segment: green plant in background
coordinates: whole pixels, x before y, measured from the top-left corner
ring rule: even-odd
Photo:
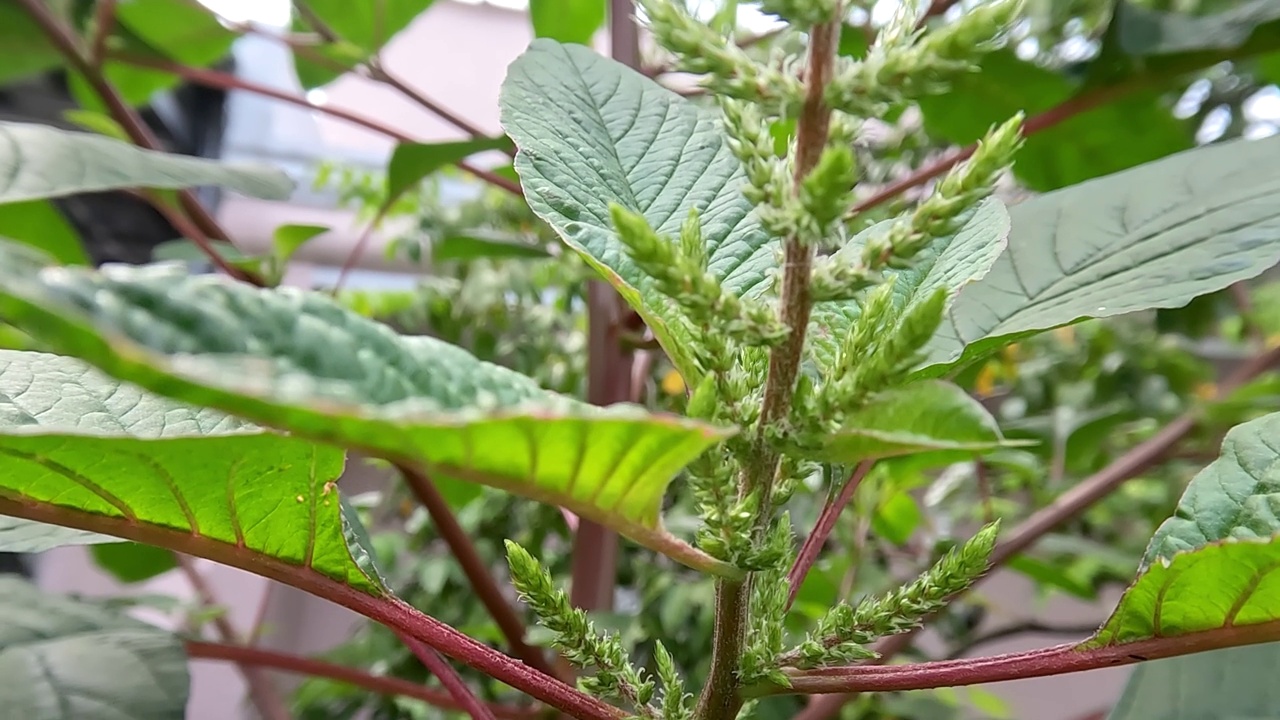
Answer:
[[[1210,63],[1268,53],[1273,19],[1263,8],[1208,50],[1187,39],[1221,19],[1119,5],[1107,25],[1093,5],[1077,11],[1105,31],[1099,59],[1079,81],[1033,83],[1045,94],[1008,108],[984,102],[975,114],[940,112],[951,96],[1048,68],[1017,60],[1005,46],[1025,8],[1007,0],[980,4],[939,22],[907,5],[870,33],[845,25],[855,9],[823,0],[766,2],[760,8],[790,23],[771,56],[747,50],[676,4],[646,0],[642,14],[675,69],[701,74],[712,103],[696,104],[583,47],[539,39],[509,70],[501,105],[520,180],[466,165],[472,152],[509,148],[502,137],[428,146],[402,139],[382,183],[354,183],[372,224],[396,214],[420,217],[420,236],[398,246],[437,275],[406,297],[265,288],[310,231],[283,230],[272,258],[228,261],[203,234],[226,238],[188,205],[196,245],[233,279],[191,275],[174,266],[88,270],[42,252],[41,223],[0,246],[0,315],[34,349],[0,354],[0,506],[11,551],[125,539],[239,566],[332,600],[383,624],[335,657],[437,684],[425,688],[238,644],[184,640],[187,654],[240,662],[261,712],[279,716],[278,700],[251,670],[261,664],[338,679],[482,718],[536,713],[517,693],[575,717],[701,718],[919,714],[884,692],[941,689],[1178,656],[1188,678],[1200,652],[1274,640],[1280,608],[1268,591],[1276,528],[1267,508],[1272,417],[1268,302],[1246,307],[1222,334],[1251,351],[1222,381],[1198,354],[1165,340],[1171,324],[1193,336],[1173,309],[1261,273],[1278,258],[1269,203],[1271,140],[1227,142],[1147,163],[1191,144],[1183,135],[1153,131],[1098,167],[1076,162],[1094,136],[1069,134]],[[1113,527],[1116,514],[1158,516],[1229,425],[1221,455],[1191,480],[1176,514],[1156,529],[1137,578],[1108,622],[1086,642],[996,657],[881,665],[935,619],[960,649],[979,641],[957,598],[997,563],[1083,596],[1124,572],[1124,561],[1059,542],[1027,555],[1032,542],[1094,505],[1071,537],[1136,549],[1142,526]],[[9,123],[0,203],[18,204],[113,186],[169,190],[209,182],[272,198],[288,193],[277,174],[143,152],[118,141]],[[628,348],[667,356],[637,375],[667,384],[669,360],[689,395],[600,409],[573,397],[592,393],[578,348],[593,343],[591,275],[605,279],[633,310],[612,331]],[[33,0],[21,9],[86,79],[78,91],[111,111],[124,137],[146,145],[118,89],[137,55],[115,53],[103,67],[63,40],[149,28],[141,16],[80,13],[67,18]],[[45,664],[61,644],[98,641],[102,664],[126,655],[150,667],[182,654],[177,636],[87,613],[82,624],[9,640],[0,651],[24,668]],[[329,2],[299,9],[299,25],[329,38],[318,53],[298,54],[299,76],[318,84],[353,66],[396,88],[377,51],[385,38]],[[887,168],[912,153],[905,134],[871,146],[860,138],[909,106],[921,111],[928,139],[980,143],[895,181]],[[391,499],[346,498],[336,485],[347,449],[389,462],[432,523]],[[445,207],[418,182],[450,163],[520,194]],[[149,718],[181,715],[180,672],[154,672],[129,688],[130,713]],[[631,539],[616,577],[576,564],[590,522]],[[632,592],[638,611],[592,613],[563,588],[567,569],[574,584],[602,581]],[[877,553],[912,544],[926,504],[962,498],[908,555],[919,574],[900,578]],[[603,15],[533,9],[535,28],[562,41],[588,38]],[[298,703],[312,717],[349,714],[366,701],[309,688]],[[1161,706],[1160,684],[1140,672],[1117,713]],[[1013,177],[1045,195],[1007,207],[993,190],[1015,158]],[[479,604],[437,619],[416,610],[463,593],[463,577]],[[19,708],[48,706],[47,690],[17,681],[3,691]],[[1052,67],[1062,38],[1041,27],[1041,56]],[[404,2],[384,19],[398,29],[424,8]],[[1081,325],[1074,337],[1037,332],[1116,314],[1120,321]],[[938,181],[908,204],[888,201],[933,177]],[[513,584],[494,581],[502,538]],[[1267,702],[1263,690],[1232,695],[1238,709]],[[854,550],[840,563],[821,552],[831,543]],[[998,519],[1044,505],[1006,531]],[[30,589],[15,584],[10,605],[30,604]],[[385,714],[420,713],[422,705],[389,704]],[[70,666],[51,692],[80,682]],[[421,560],[423,548],[446,548],[451,557]],[[1163,45],[1134,31],[1156,23]],[[1225,662],[1258,662],[1249,648]],[[1158,322],[1129,314],[1159,307]],[[823,695],[802,709],[794,695]],[[1175,445],[1192,457],[1167,462]],[[542,626],[526,634],[522,612]]]

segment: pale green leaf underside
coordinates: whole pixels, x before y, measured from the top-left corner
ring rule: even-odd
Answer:
[[[115,518],[177,531],[244,548],[299,566],[306,567],[369,593],[380,593],[378,581],[368,576],[367,551],[347,544],[336,484],[345,464],[342,450],[261,430],[212,410],[188,407],[110,378],[77,359],[31,352],[0,351],[0,512],[17,513],[35,504],[65,510],[69,519],[80,513]],[[21,548],[0,545],[0,550],[16,551]]]
[[[23,553],[39,553],[59,547],[70,545],[84,545],[121,542],[119,538],[96,533],[8,516],[0,515],[0,552]]]
[[[307,438],[421,466],[431,475],[481,483],[561,506],[616,529],[643,544],[670,553],[695,552],[663,531],[659,515],[662,496],[673,475],[727,432],[672,416],[653,415],[630,405],[603,410],[542,389],[529,377],[478,360],[461,349],[427,337],[405,337],[336,305],[325,295],[292,289],[262,290],[214,276],[188,276],[175,268],[113,268],[108,272],[39,266],[28,248],[0,245],[0,315],[60,352],[85,358],[116,377],[193,404],[217,408]]]
[[[26,720],[182,720],[185,715],[189,685],[187,661],[181,640],[175,635],[94,604],[42,592],[33,585],[15,577],[0,577],[0,696],[4,702],[4,716]]]
[[[954,235],[938,238],[929,248],[916,255],[914,267],[906,270],[885,272],[894,279],[895,306],[905,308],[925,299],[942,287],[947,289],[953,299],[948,312],[954,312],[955,295],[968,285],[983,278],[1004,251],[1009,237],[1010,218],[1002,203],[991,197],[970,211],[961,228]],[[836,352],[859,315],[859,305],[852,301],[819,303],[814,306],[809,338],[814,358],[820,365],[828,366],[835,361]],[[891,221],[885,221],[859,234],[840,253],[859,253],[870,233],[884,232]]]
[[[1004,442],[996,420],[975,400],[957,386],[939,381],[922,381],[879,394],[865,406],[848,418],[841,429],[829,437],[825,446],[816,452],[805,452],[811,457],[824,461],[850,464],[871,458],[880,458],[925,452],[943,461],[1000,447]]]
[[[280,171],[264,166],[240,166],[145,150],[111,138],[82,132],[70,132],[38,124],[0,122],[0,204],[65,196],[85,192],[134,187],[178,189],[201,185],[220,185],[242,193],[269,199],[286,199],[292,191],[292,182]]]
[[[1276,682],[1275,671],[1280,664],[1280,644],[1270,643],[1232,648],[1144,663],[1136,667],[1121,697],[1107,718],[1111,720],[1274,720],[1276,707],[1280,707],[1280,683]]]
[[[652,281],[633,264],[614,232],[608,209],[612,202],[642,214],[659,233],[675,238],[692,207],[700,211],[711,272],[732,292],[749,295],[763,292],[777,246],[761,228],[741,190],[747,179],[727,146],[716,114],[703,110],[638,73],[583,46],[561,44],[538,39],[510,67],[500,97],[502,125],[519,150],[515,164],[531,207],[598,271],[641,313],[684,376],[694,383],[699,375],[670,324],[675,310],[655,291]]]
[[[1227,142],[1180,153],[1152,163],[1040,196],[1011,207],[1012,226],[1009,247],[986,276],[963,291],[929,349],[926,372],[939,373],[954,363],[979,357],[1019,336],[1092,317],[1108,317],[1144,309],[1178,307],[1197,297],[1259,274],[1280,261],[1280,208],[1273,200],[1280,187],[1280,138]]]

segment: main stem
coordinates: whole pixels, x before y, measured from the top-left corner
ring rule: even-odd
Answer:
[[[798,237],[789,237],[784,244],[785,259],[779,313],[790,332],[784,342],[771,351],[758,430],[751,456],[744,461],[739,493],[760,492],[760,506],[755,525],[756,537],[763,535],[773,514],[772,493],[781,458],[768,435],[770,427],[787,418],[799,370],[812,306],[810,283],[814,249]],[[743,704],[737,673],[746,641],[751,584],[749,580],[719,580],[716,586],[714,638],[711,667],[694,715],[699,720],[734,720]],[[824,99],[824,91],[833,73],[841,26],[838,20],[815,26],[811,32],[806,74],[806,97],[797,126],[794,180],[796,189],[816,165],[828,141],[831,112]]]

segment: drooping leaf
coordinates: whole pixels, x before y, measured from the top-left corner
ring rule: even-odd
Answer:
[[[636,72],[585,47],[537,39],[511,66],[500,96],[502,125],[519,148],[516,163],[529,205],[642,315],[689,384],[699,380],[698,370],[673,334],[672,310],[654,288],[652,281],[630,260],[614,231],[608,208],[611,202],[643,215],[658,232],[674,238],[693,207],[701,216],[711,272],[731,291],[751,296],[766,289],[766,271],[774,265],[774,245],[755,219],[752,206],[739,192],[746,180],[739,163],[725,143],[716,117]]]
[[[286,199],[293,185],[284,174],[268,167],[226,164],[141,149],[113,139],[82,132],[70,132],[30,123],[0,122],[0,204],[65,196],[84,192],[133,187],[176,189],[200,185],[221,185],[239,192],[268,199]]]
[[[829,462],[853,464],[865,459],[911,454],[925,454],[936,462],[944,462],[996,448],[1005,443],[997,423],[981,404],[955,385],[936,381],[923,381],[881,393],[848,418],[840,430],[830,436],[822,449],[805,452],[811,457]],[[925,458],[912,458],[919,462]]]
[[[1013,172],[1030,189],[1046,192],[1147,163],[1193,146],[1193,131],[1185,122],[1175,119],[1159,91],[1132,93],[1077,114],[1028,136],[1016,157]],[[948,93],[919,99],[925,128],[931,136],[965,146],[982,138],[991,127],[1022,111],[1032,116],[1059,105],[1081,92],[1078,84],[1060,73],[1020,59],[1010,50],[988,54],[981,62],[981,71],[956,77]]]
[[[530,16],[535,36],[539,38],[545,38],[564,43],[573,43],[589,46],[597,30],[603,25],[606,15],[607,5],[606,0],[530,0],[529,7]]]
[[[492,150],[508,150],[512,145],[511,140],[503,136],[494,138],[478,138],[460,141],[436,143],[399,143],[394,150],[388,165],[386,181],[386,194],[389,202],[399,197],[426,177],[446,167],[457,163],[474,154]]]
[[[347,0],[308,0],[305,5],[306,12],[295,6],[293,29],[297,32],[314,32],[331,33],[337,36],[339,42],[315,47],[313,53],[322,57],[324,62],[314,60],[301,53],[294,53],[295,69],[304,88],[310,89],[327,84],[362,62],[372,57],[397,34],[431,6],[433,0],[381,0],[377,2],[351,2]],[[318,23],[312,23],[311,14]]]
[[[478,232],[466,235],[449,235],[431,242],[431,256],[436,262],[473,260],[483,258],[549,258],[549,253],[543,248],[515,238],[481,236]]]
[[[1081,646],[1086,649],[1151,639],[1226,632],[1251,626],[1260,628],[1255,641],[1276,636],[1274,630],[1264,635],[1260,629],[1280,623],[1280,516],[1276,512],[1280,489],[1280,446],[1274,441],[1280,432],[1280,414],[1272,414],[1235,427],[1224,438],[1221,455],[1190,482],[1174,516],[1165,521],[1156,532],[1143,558],[1140,577],[1123,596],[1117,609],[1095,636]],[[1247,674],[1249,665],[1266,658],[1270,669],[1280,656],[1280,645],[1273,643],[1257,648],[1235,648],[1206,655],[1192,655],[1159,661],[1155,668],[1139,670],[1116,713],[1117,718],[1155,717],[1145,712],[1184,705],[1189,688],[1199,687],[1206,696],[1163,718],[1251,717],[1272,698],[1269,681],[1252,688],[1208,684],[1204,681],[1235,669]],[[1198,671],[1204,674],[1189,685],[1164,685],[1154,681],[1160,677],[1194,677]],[[1195,713],[1194,707],[1213,708],[1210,714]],[[1144,714],[1132,714],[1141,707]]]
[[[291,431],[291,437],[331,442],[393,460],[419,464],[431,475],[481,483],[562,506],[700,568],[718,565],[664,531],[660,517],[662,495],[674,474],[727,432],[684,419],[650,414],[633,405],[601,409],[543,390],[529,377],[478,360],[461,349],[428,337],[405,337],[340,307],[325,295],[292,289],[262,290],[214,276],[188,276],[174,267],[114,268],[104,272],[46,267],[27,247],[0,245],[0,315],[59,351],[83,357],[115,377],[170,396],[234,413],[258,423]]]
[[[0,691],[6,716],[26,720],[180,720],[185,717],[189,683],[187,660],[181,640],[171,633],[97,604],[43,592],[27,581],[9,575],[0,577]]]
[[[50,255],[63,264],[76,265],[89,265],[89,259],[76,232],[52,203],[42,200],[31,200],[20,202],[0,204],[0,237],[31,245]]]
[[[96,565],[122,583],[131,584],[147,580],[177,568],[177,559],[172,551],[159,547],[132,542],[110,542],[90,545],[89,551]]]
[[[0,351],[0,513],[37,519],[106,516],[180,532],[256,552],[315,571],[367,592],[378,592],[378,583],[361,567],[365,550],[347,546],[334,484],[345,465],[342,451],[265,431],[215,411],[185,406],[107,377],[77,359],[31,352]]]
[[[929,347],[925,372],[936,375],[952,365],[980,357],[1020,336],[1093,317],[1108,317],[1144,309],[1177,307],[1202,294],[1220,290],[1234,282],[1255,276],[1280,261],[1280,209],[1270,200],[1280,187],[1280,174],[1273,169],[1280,158],[1280,138],[1228,142],[1180,153],[1159,161],[1034,198],[1011,207],[1012,226],[1008,248],[984,278],[964,289]]]
[[[40,553],[51,549],[68,545],[87,545],[119,542],[119,538],[46,523],[31,521],[15,517],[0,515],[0,552],[19,553]]]
[[[953,235],[937,238],[931,246],[918,254],[913,267],[900,271],[886,271],[886,277],[893,277],[895,308],[903,310],[927,299],[941,288],[948,290],[954,304],[956,294],[966,286],[984,277],[1005,249],[1010,227],[1010,218],[1003,205],[996,199],[987,199],[971,211],[959,231]],[[859,305],[852,301],[817,303],[813,310],[809,337],[814,358],[820,366],[829,367],[859,314]],[[885,230],[892,221],[885,221],[864,231],[848,242],[839,254],[850,253],[857,258],[867,238]]]

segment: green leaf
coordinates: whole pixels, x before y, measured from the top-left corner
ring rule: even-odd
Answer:
[[[752,205],[739,192],[747,179],[722,137],[717,117],[636,72],[585,47],[538,39],[511,65],[500,96],[502,125],[520,150],[515,163],[531,208],[615,287],[643,318],[691,386],[700,379],[699,371],[673,333],[671,306],[655,289],[653,281],[631,262],[614,230],[609,211],[610,202],[642,214],[658,232],[675,238],[692,207],[700,212],[711,272],[729,291],[754,296],[768,288],[766,272],[774,266],[776,246],[754,218]]]
[[[328,84],[359,64],[375,56],[386,43],[432,5],[432,0],[380,0],[376,2],[351,2],[347,0],[307,0],[305,7],[330,31],[338,36],[340,43],[317,46],[313,51],[324,59],[322,63],[312,60],[302,53],[294,53],[295,69],[304,88],[309,89]],[[297,32],[316,32],[317,28],[310,24],[304,14],[296,11],[292,29]]]
[[[90,552],[96,565],[122,583],[129,584],[145,581],[169,571],[177,567],[177,559],[173,552],[163,548],[132,542],[113,542],[91,545]]]
[[[176,189],[200,185],[221,185],[242,193],[268,199],[287,199],[292,189],[292,182],[280,171],[263,166],[234,165],[146,150],[112,139],[87,133],[63,131],[39,124],[0,122],[0,204],[65,196],[79,193],[131,187]]]
[[[886,271],[885,276],[894,278],[895,309],[901,311],[927,299],[940,288],[946,288],[951,293],[952,303],[964,287],[984,277],[1005,249],[1010,229],[1010,218],[1003,205],[996,199],[987,199],[970,211],[963,225],[956,234],[935,239],[931,246],[917,254],[912,268],[899,271]],[[854,301],[817,303],[813,310],[809,335],[811,350],[817,363],[825,369],[831,366],[838,350],[860,313],[860,306]],[[850,240],[840,252],[858,256],[868,237],[885,230],[894,221],[888,220],[869,228]]]
[[[1280,662],[1280,645],[1269,643],[1227,649],[1144,663],[1135,668],[1122,695],[1108,716],[1108,720],[1271,720],[1280,704],[1280,683],[1276,682],[1275,669]]]
[[[0,3],[0,87],[62,65],[63,57],[46,39],[41,29],[16,2]]]
[[[0,237],[24,243],[37,248],[64,264],[75,265],[87,265],[91,262],[82,245],[78,234],[53,204],[42,200],[31,200],[0,205]]]
[[[1140,165],[1192,147],[1193,131],[1185,122],[1175,119],[1159,91],[1134,93],[1085,111],[1027,137],[1016,157],[1013,172],[1028,188],[1040,191],[1053,190]],[[918,103],[923,115],[924,128],[930,136],[965,146],[982,138],[993,125],[1003,122],[1019,111],[1032,116],[1064,103],[1080,92],[1079,84],[1056,72],[1019,58],[1011,50],[989,54],[982,60],[980,72],[964,74],[952,81],[949,93],[921,98]]]
[[[546,249],[515,238],[497,236],[489,237],[483,236],[478,233],[473,233],[466,235],[450,235],[431,242],[431,255],[435,262],[464,261],[486,258],[546,258],[550,256]]]
[[[222,25],[212,13],[186,0],[130,0],[115,5],[116,31],[111,43],[118,52],[143,58],[167,60],[191,67],[206,67],[226,58],[237,35]],[[178,75],[108,59],[102,66],[106,78],[131,105],[147,105],[156,93],[176,87],[182,79]],[[102,109],[100,102],[95,98],[84,107]],[[76,93],[82,100],[86,94]]]
[[[1240,140],[1191,150],[1146,165],[1034,198],[1011,207],[1012,227],[1008,248],[984,278],[964,289],[928,349],[924,373],[933,375],[977,358],[1025,335],[1092,317],[1108,317],[1145,309],[1178,307],[1195,298],[1257,275],[1280,261],[1280,210],[1270,199],[1280,188],[1280,136],[1256,141]]]
[[[492,150],[506,151],[512,147],[511,140],[504,136],[493,138],[478,138],[460,141],[437,143],[422,143],[402,142],[397,145],[388,164],[386,183],[387,204],[391,203],[426,177],[444,168],[462,161],[471,155]]]
[[[875,395],[865,406],[849,416],[841,429],[828,438],[824,447],[816,451],[804,451],[809,457],[829,462],[852,464],[865,459],[927,453],[930,461],[944,463],[1006,445],[996,422],[980,403],[957,386],[939,381],[923,381]]]
[[[334,483],[345,464],[340,450],[265,431],[215,411],[185,406],[110,379],[76,359],[30,352],[0,351],[0,513],[44,520],[99,516],[172,530],[256,552],[314,571],[370,593],[380,593],[378,581],[367,576],[346,541]]]
[[[532,24],[536,38],[545,38],[564,43],[574,43],[589,46],[596,32],[603,25],[606,15],[606,0],[530,0],[529,9]]]
[[[185,716],[189,684],[187,659],[179,637],[96,604],[42,592],[29,582],[5,575],[0,579],[0,697],[4,698],[6,716],[28,720],[182,720]]]
[[[1274,440],[1280,432],[1280,414],[1272,414],[1238,426],[1226,434],[1220,457],[1193,478],[1173,515],[1158,528],[1142,561],[1142,572],[1098,634],[1080,647],[1085,649],[1152,638],[1170,638],[1266,623],[1273,625],[1280,619],[1280,517],[1276,512],[1276,498],[1280,496],[1280,478],[1275,471],[1280,452]],[[1239,673],[1248,678],[1254,665],[1273,670],[1280,655],[1280,645],[1270,644],[1167,659],[1138,669],[1112,717],[1127,720],[1154,717],[1182,720],[1205,717],[1271,717],[1274,706],[1273,677],[1253,685],[1213,682]],[[1161,682],[1172,677],[1187,680],[1173,685]]]
[[[276,259],[282,262],[288,261],[301,247],[314,238],[330,230],[328,226],[287,224],[277,227],[273,234],[273,249]]]
[[[699,568],[726,570],[664,530],[660,517],[662,496],[671,479],[683,466],[729,433],[678,417],[650,414],[633,405],[602,409],[544,390],[528,377],[478,360],[461,349],[429,337],[405,337],[340,307],[324,294],[287,289],[263,290],[215,276],[187,276],[174,266],[141,268],[114,267],[108,272],[45,267],[27,247],[0,245],[0,315],[59,351],[82,357],[116,377],[166,395],[227,411],[261,424],[291,431],[291,436],[333,443],[389,459],[419,464],[431,475],[485,484],[566,508]]]
[[[40,553],[51,549],[68,545],[90,545],[100,543],[119,543],[119,538],[46,523],[31,521],[8,516],[0,515],[0,552],[19,553]]]

